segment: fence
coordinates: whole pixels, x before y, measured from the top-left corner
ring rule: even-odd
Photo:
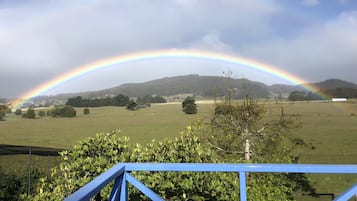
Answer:
[[[130,174],[131,171],[155,171],[196,172],[235,172],[239,174],[240,194],[240,201],[247,201],[246,180],[246,173],[252,173],[256,172],[263,173],[313,173],[320,174],[324,173],[335,174],[357,174],[357,165],[319,165],[297,164],[229,164],[199,163],[119,163],[93,180],[65,199],[65,201],[88,201],[98,193],[107,185],[112,181],[115,181],[112,190],[109,201],[113,201],[117,200],[124,201],[128,200],[127,181],[152,200],[163,200],[162,198]],[[357,192],[357,183],[351,187],[337,197],[334,201],[344,201],[354,196]]]

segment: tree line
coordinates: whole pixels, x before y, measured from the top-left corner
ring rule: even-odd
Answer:
[[[133,100],[130,100],[129,96],[123,95],[124,94],[120,94],[118,95],[113,97],[109,97],[92,99],[86,99],[80,96],[75,97],[67,99],[66,105],[72,106],[75,107],[92,107],[113,106],[128,106],[129,103],[133,102]],[[166,99],[162,98],[164,97],[158,96],[147,95],[142,97],[137,97],[136,103],[139,104],[162,103],[166,103]]]
[[[303,91],[295,91],[291,92],[288,98],[291,101],[297,101],[316,100],[322,100],[327,99],[318,94],[324,94],[330,97],[349,98],[349,99],[353,98],[357,98],[357,89],[355,88],[335,88],[337,89],[332,89],[320,90],[319,92],[315,93]]]

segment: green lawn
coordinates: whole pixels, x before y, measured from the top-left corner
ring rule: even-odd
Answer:
[[[98,132],[103,132],[115,129],[120,129],[123,135],[129,136],[132,142],[146,143],[153,139],[159,140],[163,138],[175,136],[188,125],[198,118],[207,118],[213,108],[213,104],[199,104],[198,115],[187,115],[183,113],[180,104],[171,104],[159,105],[154,104],[149,108],[133,112],[120,107],[112,107],[90,108],[90,115],[83,115],[83,108],[77,108],[78,118],[56,118],[46,117],[34,120],[23,119],[14,115],[7,116],[5,121],[0,122],[0,144],[10,144],[40,146],[60,148],[67,148],[86,137],[94,135]],[[275,103],[265,102],[268,117],[277,117],[283,105],[286,114],[298,114],[299,119],[302,123],[302,127],[291,132],[312,144],[314,148],[303,153],[300,163],[317,164],[326,163],[331,164],[357,164],[357,102],[343,103],[308,103],[304,102],[298,103]],[[310,179],[315,183],[318,193],[340,193],[357,180],[357,175],[311,175]],[[11,159],[7,157],[0,157],[0,163],[4,164]],[[322,197],[317,200],[329,200],[329,197]]]

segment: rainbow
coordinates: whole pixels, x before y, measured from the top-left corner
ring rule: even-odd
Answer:
[[[265,73],[281,78],[293,84],[309,83],[307,81],[301,78],[280,69],[276,67],[253,60],[233,55],[214,52],[198,50],[189,50],[168,49],[164,50],[147,51],[121,55],[104,59],[80,66],[74,69],[52,79],[44,83],[29,91],[16,100],[12,101],[13,108],[19,108],[23,103],[32,98],[38,96],[51,89],[68,81],[100,69],[116,64],[124,64],[139,61],[151,60],[167,58],[182,58],[204,60],[209,60],[227,63],[235,65],[243,66],[258,70]],[[317,93],[318,89],[312,85],[304,84],[303,87],[308,90]],[[321,93],[320,95],[324,97]]]

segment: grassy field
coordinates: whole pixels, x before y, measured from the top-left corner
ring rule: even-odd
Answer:
[[[182,130],[196,119],[205,117],[212,108],[212,105],[206,104],[199,105],[200,113],[197,115],[187,115],[183,113],[180,105],[176,104],[157,105],[153,104],[151,107],[135,111],[129,111],[122,107],[110,107],[90,108],[90,115],[83,115],[83,108],[77,108],[78,117],[74,118],[58,118],[46,117],[38,119],[24,119],[18,116],[12,115],[6,118],[6,121],[1,122],[0,137],[1,135],[0,144],[12,144],[21,145],[42,146],[58,148],[68,148],[73,144],[86,137],[95,135],[96,133],[110,131],[114,129],[120,129],[124,135],[129,136],[132,142],[145,143],[153,139],[160,139],[166,137],[172,137],[177,135],[178,131]]]
[[[120,129],[123,135],[129,136],[132,142],[146,143],[152,139],[160,139],[175,136],[188,125],[198,118],[207,118],[213,108],[213,104],[199,104],[199,114],[195,115],[187,115],[183,113],[179,104],[173,104],[157,105],[153,104],[150,108],[144,109],[137,111],[128,111],[124,108],[114,107],[90,108],[90,115],[82,115],[82,108],[77,108],[78,117],[74,118],[53,118],[47,117],[34,120],[29,120],[13,115],[7,117],[6,121],[0,122],[0,144],[12,144],[21,145],[42,146],[58,148],[68,148],[73,144],[86,137],[95,135],[95,133],[109,131],[113,129]],[[286,114],[298,114],[299,118],[302,123],[303,127],[293,131],[291,133],[304,139],[307,143],[312,143],[315,149],[308,150],[302,155],[300,163],[305,163],[320,164],[324,163],[333,164],[357,164],[357,103],[318,103],[312,102],[308,103],[304,102],[298,103],[272,103],[266,102],[267,113],[269,117],[276,117],[283,105]],[[357,175],[311,175],[310,179],[315,183],[318,193],[340,193],[353,183],[357,181]],[[10,158],[6,156],[8,158],[0,157],[0,163],[5,164]],[[324,196],[317,200],[330,200],[330,197]]]

